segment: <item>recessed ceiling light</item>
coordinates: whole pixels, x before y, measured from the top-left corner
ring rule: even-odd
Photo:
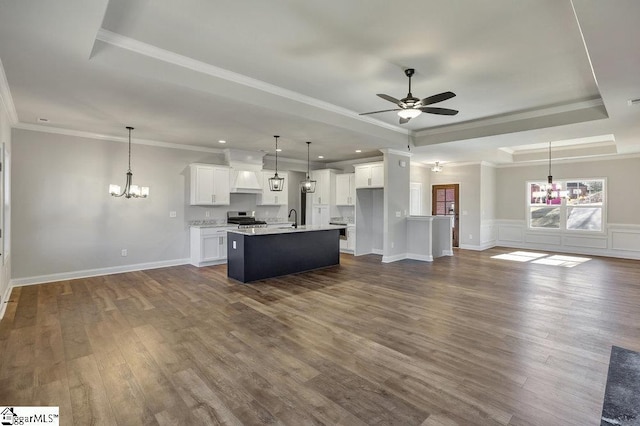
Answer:
[[[320,159],[324,159],[324,156],[323,155],[319,155],[318,158]]]
[[[226,140],[219,140],[218,142],[221,144],[225,144],[226,142]]]
[[[359,150],[355,150],[356,153],[361,153],[362,151],[358,149]]]
[[[38,120],[36,121],[43,123],[48,123],[49,121],[49,119],[40,117],[36,119]]]
[[[276,149],[276,152],[282,152],[282,150],[283,149],[280,148]]]

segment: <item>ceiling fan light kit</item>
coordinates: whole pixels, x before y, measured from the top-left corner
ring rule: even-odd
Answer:
[[[436,161],[434,166],[431,169],[431,171],[437,173],[443,171],[442,166],[440,166],[438,161]]]
[[[377,96],[394,104],[399,108],[362,113],[358,115],[367,115],[385,112],[396,111],[400,118],[399,123],[403,124],[407,123],[411,119],[425,113],[441,115],[455,115],[459,112],[453,109],[433,107],[427,106],[447,100],[456,96],[456,94],[450,91],[444,92],[422,99],[414,97],[411,92],[411,79],[415,72],[414,68],[409,68],[405,70],[405,74],[409,79],[409,90],[407,96],[399,100],[391,96],[384,94],[377,94]]]

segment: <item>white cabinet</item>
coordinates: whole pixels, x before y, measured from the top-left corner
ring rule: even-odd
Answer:
[[[346,229],[346,239],[340,239],[340,251],[350,253],[354,253],[355,247],[355,237],[356,239],[355,225],[348,225]]]
[[[312,204],[335,204],[335,196],[333,189],[335,186],[335,170],[327,169],[317,170],[311,171],[311,179],[316,180],[316,188],[314,193],[312,193]]]
[[[288,172],[278,172],[278,176],[284,178],[284,185],[282,191],[271,191],[269,185],[269,178],[273,177],[276,171],[262,171],[262,193],[258,198],[258,205],[288,205]]]
[[[355,188],[384,188],[384,163],[382,162],[362,164],[354,166],[355,170]]]
[[[355,205],[355,173],[350,173],[348,174],[337,174],[335,180],[336,184],[335,197],[336,199],[335,204],[338,206],[350,206]]]
[[[190,205],[229,205],[230,201],[229,182],[229,168],[224,166],[211,165],[207,164],[190,164]]]
[[[311,225],[329,225],[330,219],[330,213],[328,205],[313,205],[311,213]]]
[[[192,227],[190,230],[190,263],[195,266],[205,266],[223,263],[227,260],[227,230],[233,228],[202,228]]]

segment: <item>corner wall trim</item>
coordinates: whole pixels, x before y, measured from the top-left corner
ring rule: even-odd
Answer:
[[[384,263],[389,263],[405,259],[407,258],[407,256],[404,252],[400,254],[389,256],[383,256],[381,262]]]
[[[52,282],[75,279],[129,272],[160,268],[189,264],[190,259],[175,259],[173,260],[161,261],[111,267],[60,273],[21,278],[11,279],[8,287],[10,288]]]

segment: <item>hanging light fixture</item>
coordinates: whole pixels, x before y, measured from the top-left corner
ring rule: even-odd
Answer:
[[[437,173],[442,171],[442,166],[440,166],[438,161],[436,161],[434,166],[430,170]]]
[[[421,115],[422,111],[416,108],[409,108],[405,109],[402,109],[396,114],[400,117],[404,119],[409,119],[417,117],[417,116]]]
[[[310,162],[309,157],[310,146],[311,142],[307,141],[309,142],[306,142],[308,147],[308,159],[307,163],[308,163],[306,179],[302,181],[301,182],[301,191],[304,193],[314,193],[315,191],[316,185],[316,181],[310,179],[309,166]]]
[[[550,200],[554,198],[553,195],[553,177],[551,173],[551,142],[549,142],[549,146],[548,150],[549,158],[548,182],[547,187],[547,199]]]
[[[282,191],[284,186],[284,178],[278,176],[277,162],[278,158],[278,140],[279,136],[275,135],[274,137],[276,140],[275,144],[276,152],[275,175],[268,179],[269,183],[270,191]]]
[[[140,187],[132,184],[131,157],[131,131],[135,128],[127,126],[129,135],[128,136],[129,167],[126,176],[126,181],[124,189],[120,193],[121,189],[120,185],[110,184],[109,188],[110,195],[117,197],[134,198],[147,198],[149,195],[149,187],[144,186]]]

